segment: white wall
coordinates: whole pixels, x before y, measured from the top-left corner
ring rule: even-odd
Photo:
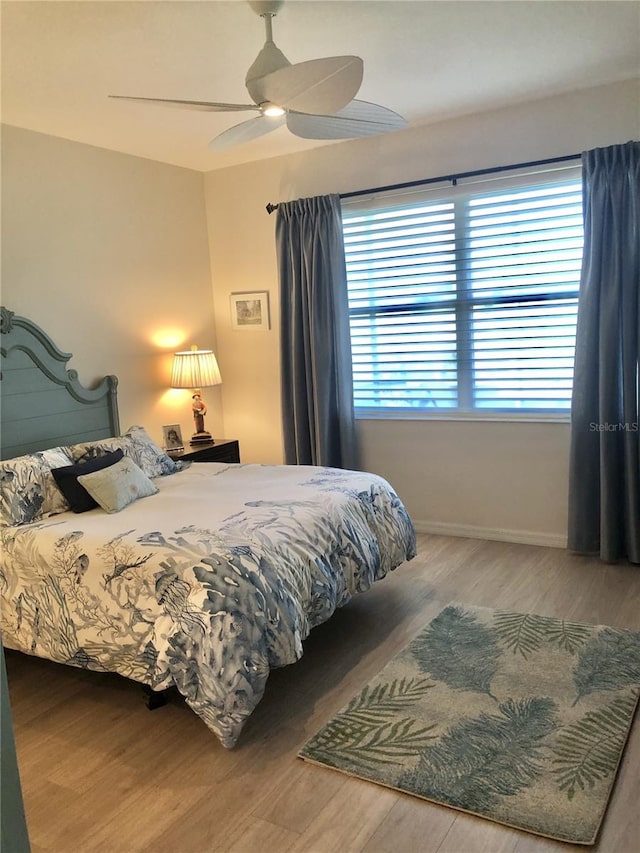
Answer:
[[[244,461],[282,462],[278,341],[278,293],[274,235],[275,217],[266,215],[265,204],[309,195],[347,191],[437,175],[566,154],[640,137],[640,89],[638,81],[616,84],[374,138],[329,145],[300,154],[202,174],[6,126],[2,129],[2,304],[42,325],[61,348],[75,354],[70,364],[86,385],[108,372],[118,374],[122,426],[142,421],[159,441],[162,423],[180,422],[185,435],[192,431],[188,392],[167,391],[172,351],[192,342],[217,348],[223,379],[222,389],[209,389],[204,396],[210,407],[206,425],[216,434],[239,438]],[[569,432],[565,424],[442,422],[416,421],[359,421],[362,466],[388,477],[403,498],[419,528],[561,544],[565,536]],[[229,293],[267,289],[271,296],[272,331],[242,332],[230,329]]]
[[[282,462],[278,340],[278,291],[274,235],[275,217],[265,214],[266,203],[332,192],[343,192],[446,174],[575,153],[640,137],[640,81],[628,81],[369,139],[333,144],[303,153],[211,172],[206,177],[206,196],[218,346],[225,363],[223,402],[226,434],[240,439],[244,461]],[[569,428],[566,424],[405,421],[359,421],[362,466],[388,478],[405,501],[418,528],[562,545],[566,534]],[[242,332],[231,330],[229,307],[230,292],[266,289],[270,293],[273,323],[271,332]]]
[[[107,373],[118,375],[121,428],[141,422],[160,443],[162,424],[180,422],[186,439],[193,431],[189,391],[168,390],[172,351],[193,344],[215,346],[215,336],[202,173],[170,166],[4,125],[2,129],[2,305],[39,323],[61,349],[75,355],[68,367],[78,369],[80,381],[89,385]],[[218,387],[203,394],[210,405],[206,427],[220,435],[223,430]]]

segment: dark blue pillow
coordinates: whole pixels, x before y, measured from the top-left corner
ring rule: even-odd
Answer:
[[[94,499],[78,481],[76,477],[110,467],[124,457],[121,448],[84,462],[52,469],[51,472],[58,487],[75,513],[82,513],[99,506]]]

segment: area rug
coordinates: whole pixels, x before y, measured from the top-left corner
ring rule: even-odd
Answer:
[[[301,749],[301,758],[432,801],[532,833],[579,844],[594,844],[608,803],[640,693],[640,632],[583,624],[537,615],[493,610],[456,604],[447,607]]]

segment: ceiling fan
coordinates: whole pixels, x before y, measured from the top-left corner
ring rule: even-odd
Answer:
[[[285,124],[293,134],[306,139],[342,139],[375,135],[405,127],[408,122],[394,111],[376,104],[354,99],[361,85],[363,74],[363,60],[355,56],[335,56],[291,64],[273,41],[272,21],[285,0],[266,0],[257,3],[250,0],[249,5],[265,22],[266,39],[265,44],[247,73],[245,85],[254,103],[246,104],[109,95],[110,98],[156,103],[187,109],[216,112],[255,111],[260,115],[223,131],[209,143],[209,149],[216,152],[257,138]]]

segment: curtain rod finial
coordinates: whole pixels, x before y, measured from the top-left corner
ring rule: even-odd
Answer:
[[[270,214],[276,210],[278,209],[278,204],[267,203],[266,207],[267,213]]]

